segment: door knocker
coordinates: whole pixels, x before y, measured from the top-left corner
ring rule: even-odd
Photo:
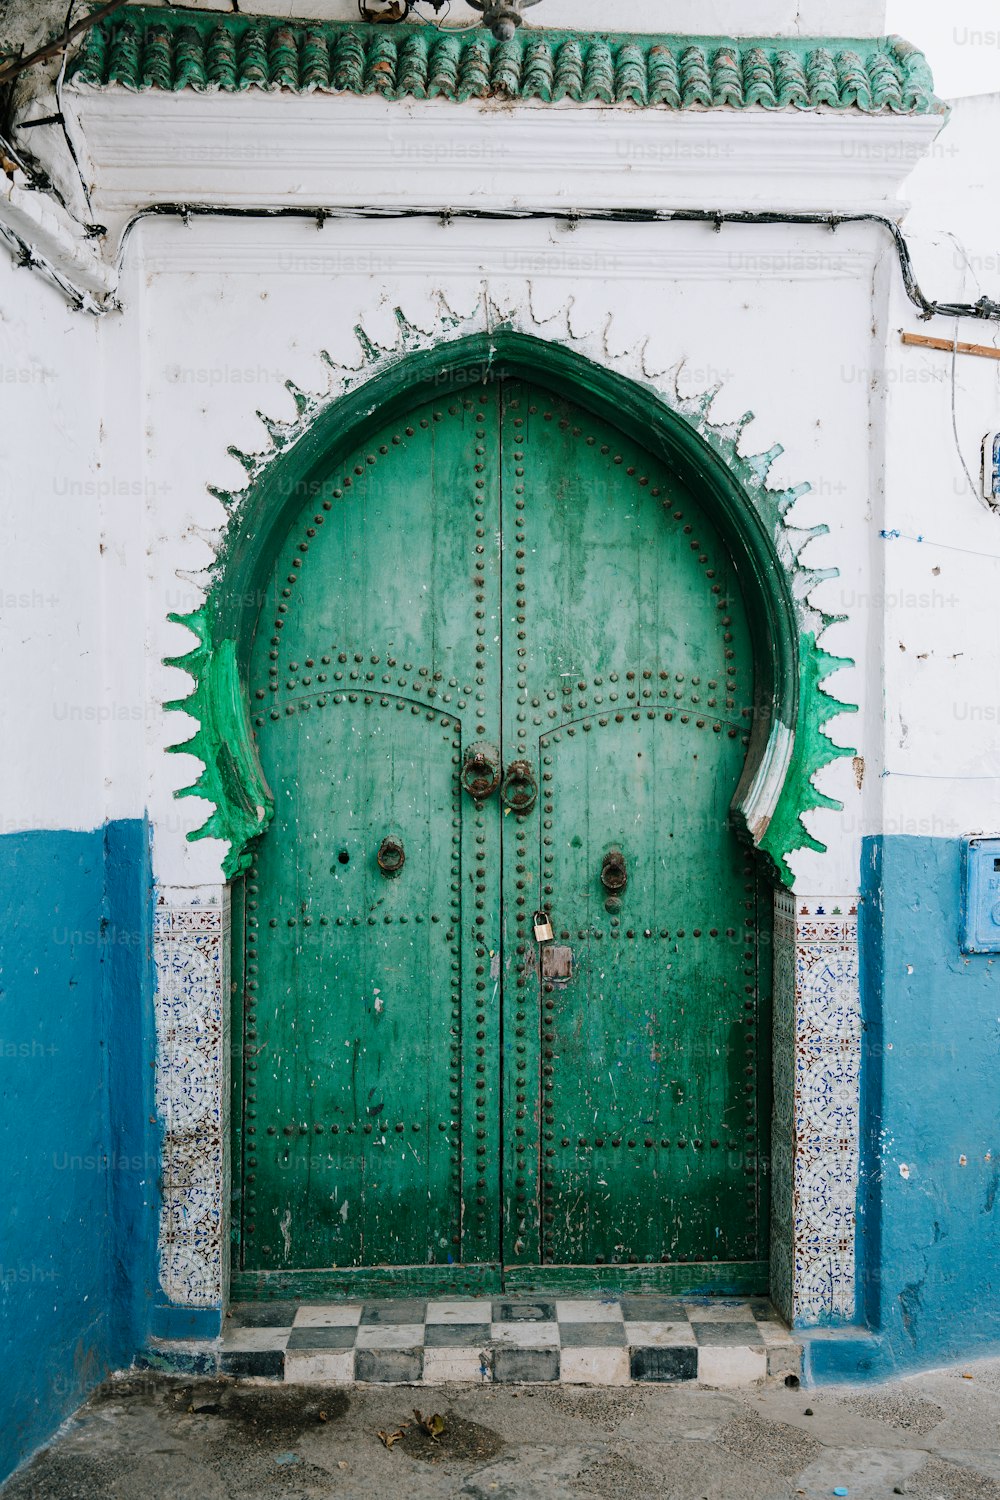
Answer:
[[[607,891],[618,893],[625,889],[628,879],[628,874],[624,855],[620,849],[614,848],[606,853],[602,862],[601,881]]]
[[[491,796],[498,790],[501,780],[501,770],[499,752],[489,745],[478,745],[470,748],[465,757],[461,773],[461,781],[464,789],[475,801],[481,801]]]
[[[537,800],[538,789],[533,770],[529,762],[525,760],[517,760],[511,763],[504,778],[500,794],[504,805],[512,812],[523,815],[531,812]]]
[[[387,876],[394,876],[399,874],[405,862],[405,849],[400,839],[388,837],[382,841],[377,856],[377,862],[383,874]]]

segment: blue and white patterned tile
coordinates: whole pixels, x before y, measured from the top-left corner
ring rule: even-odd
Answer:
[[[203,1034],[197,1039],[174,1037],[165,1040],[161,1047],[157,1067],[157,1105],[165,1130],[164,1149],[169,1152],[171,1138],[198,1130],[220,1130],[222,1123],[222,1106],[223,1063],[220,1055],[222,1038],[221,1030]]]
[[[221,1260],[218,1250],[218,1232],[199,1234],[191,1229],[176,1238],[161,1235],[160,1250],[160,1279],[163,1290],[170,1303],[178,1306],[207,1308],[219,1306],[222,1296]]]
[[[844,1253],[836,1247],[815,1244],[803,1255],[796,1254],[794,1270],[796,1289],[796,1323],[801,1327],[835,1318],[848,1321],[853,1317],[855,1305],[855,1266],[853,1250]]]
[[[838,1047],[797,1053],[795,1072],[795,1123],[797,1139],[812,1134],[858,1141],[858,1131],[860,1059],[855,1051],[845,1052]]]
[[[860,1042],[860,1024],[858,956],[856,941],[853,945],[825,943],[798,944],[796,956],[796,976],[797,998],[796,1032],[798,1036],[813,1033],[829,1036],[846,1035]]]
[[[219,1023],[221,1016],[220,982],[223,952],[222,934],[172,933],[160,937],[155,944],[158,999],[158,1019],[165,1031],[179,1026],[194,1029]]]
[[[802,1169],[800,1186],[801,1198],[796,1207],[796,1248],[812,1242],[836,1243],[842,1252],[852,1249],[856,1225],[856,1181],[857,1159],[855,1154],[838,1151],[836,1142],[826,1141],[819,1145],[822,1155]]]
[[[797,898],[795,904],[794,1007],[792,1291],[791,1308],[797,1325],[853,1316],[859,1117],[860,1043],[861,1036],[857,936],[857,902],[846,898]],[[780,1254],[785,1248],[781,1234],[774,1240]]]
[[[225,1114],[227,1087],[228,904],[224,893],[212,889],[196,898],[189,892],[175,893],[188,904],[172,905],[162,890],[156,914],[154,952],[157,975],[156,1012],[158,1051],[156,1094],[158,1111],[164,1127],[163,1160],[164,1201],[160,1229],[160,1272],[163,1289],[173,1303],[184,1306],[214,1306],[221,1301],[226,1281],[224,1248],[227,1160]]]

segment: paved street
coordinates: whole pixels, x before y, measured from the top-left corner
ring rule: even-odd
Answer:
[[[35,1463],[1,1490],[2,1500],[295,1500],[573,1500],[573,1496],[624,1500],[780,1500],[801,1495],[811,1500],[847,1492],[851,1500],[880,1500],[900,1493],[924,1500],[1000,1500],[1000,1360],[974,1363],[880,1387],[815,1391],[775,1388],[738,1393],[672,1388],[577,1389],[562,1387],[357,1387],[343,1389],[171,1378],[147,1374],[122,1378],[105,1386]],[[436,1440],[415,1425],[412,1408],[419,1404],[424,1417],[441,1414],[445,1427]],[[389,1449],[377,1434],[404,1433]]]

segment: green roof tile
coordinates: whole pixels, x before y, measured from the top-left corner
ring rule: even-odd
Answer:
[[[204,92],[277,91],[377,94],[387,98],[493,99],[613,104],[670,110],[718,108],[784,110],[826,108],[870,114],[943,113],[924,54],[897,36],[871,40],[734,38],[578,33],[526,28],[504,43],[480,29],[445,34],[423,26],[298,21],[241,15],[129,7],[89,29],[69,71],[78,87]]]

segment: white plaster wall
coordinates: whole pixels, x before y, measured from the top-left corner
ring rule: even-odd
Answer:
[[[884,33],[886,0],[544,0],[524,13],[525,25],[586,29],[709,35],[870,36]],[[355,0],[242,0],[241,12],[340,20],[356,19],[359,11]],[[453,0],[447,24],[468,24],[482,18],[462,0]],[[221,10],[218,0],[189,0],[193,9]],[[421,5],[421,14],[433,20],[435,15],[429,4]]]
[[[193,609],[202,598],[195,574],[211,560],[211,536],[224,514],[205,486],[240,487],[244,471],[225,451],[229,443],[248,452],[265,446],[256,408],[281,418],[293,415],[285,378],[311,390],[327,385],[319,351],[358,364],[354,326],[361,321],[373,341],[395,339],[394,306],[428,332],[437,324],[436,292],[463,315],[482,304],[484,282],[497,302],[531,308],[540,335],[568,338],[566,315],[586,350],[607,359],[649,340],[644,364],[654,373],[686,360],[680,383],[685,394],[722,384],[713,416],[724,421],[752,408],[758,417],[744,435],[745,452],[786,445],[771,477],[775,485],[811,481],[815,492],[798,503],[796,522],[831,526],[806,554],[811,567],[842,569],[841,589],[859,602],[826,638],[829,648],[862,661],[870,629],[870,431],[872,394],[867,380],[844,374],[871,366],[873,276],[885,246],[875,230],[811,231],[726,229],[720,236],[701,226],[581,226],[572,234],[555,225],[412,222],[394,225],[262,223],[147,221],[133,242],[140,302],[126,314],[141,327],[143,401],[150,414],[142,457],[146,500],[150,693],[157,701],[185,695],[189,679],[158,660],[191,644],[186,630],[164,624],[167,611]],[[168,885],[199,884],[217,878],[220,846],[172,836],[203,821],[205,807],[198,800],[173,801],[170,792],[195,778],[198,762],[162,755],[163,744],[183,738],[194,724],[177,714],[147,721],[147,798],[157,829],[157,874]],[[860,831],[876,822],[873,783],[860,793],[849,760],[822,772],[822,787],[847,801],[850,836],[834,856],[798,855],[795,864],[805,891],[850,890],[856,885]],[[839,719],[831,731],[842,743],[878,746],[879,722],[863,713]],[[836,691],[866,707],[868,693],[862,669],[840,673]],[[823,812],[810,820],[820,837],[836,815]]]
[[[87,829],[100,825],[104,815],[103,755],[108,726],[102,658],[101,563],[103,492],[107,477],[99,448],[101,390],[98,376],[99,330],[96,322],[73,313],[63,298],[0,252],[0,729],[0,833],[35,828]]]
[[[794,856],[798,890],[810,895],[855,888],[861,836],[879,831],[949,835],[1000,828],[997,683],[1000,521],[970,489],[963,462],[978,490],[980,438],[1000,423],[1000,362],[960,357],[950,355],[901,346],[900,330],[951,336],[951,322],[922,323],[904,296],[892,244],[878,229],[755,229],[581,224],[573,233],[549,223],[349,223],[147,220],[131,238],[121,291],[125,311],[98,321],[72,311],[41,281],[0,258],[0,359],[3,371],[0,470],[3,558],[4,827],[91,827],[105,816],[138,816],[148,806],[157,825],[157,875],[171,886],[218,882],[221,845],[185,842],[208,806],[170,795],[198,775],[198,762],[163,750],[195,727],[184,715],[163,713],[163,701],[187,693],[186,675],[162,665],[162,656],[189,648],[190,635],[165,617],[195,607],[222,513],[206,485],[239,486],[243,473],[225,448],[264,446],[255,411],[291,416],[284,379],[318,390],[327,380],[318,350],[357,363],[353,325],[391,341],[395,304],[430,333],[437,291],[460,313],[480,305],[485,283],[499,303],[529,307],[543,337],[575,334],[584,349],[610,359],[650,338],[645,368],[660,373],[683,357],[682,390],[722,383],[714,415],[758,414],[743,440],[749,450],[785,444],[773,483],[811,482],[794,520],[831,527],[805,554],[816,569],[840,568],[813,599],[847,619],[826,632],[826,648],[858,662],[829,684],[862,710],[833,723],[831,734],[860,753],[823,771],[819,784],[846,808],[809,814],[809,828],[836,852]],[[928,294],[951,297],[1000,296],[1000,222],[980,200],[959,220],[962,198],[980,186],[995,101],[971,101],[953,153],[935,152],[912,181],[915,266]],[[993,343],[995,324],[965,321],[959,338]]]
[[[1000,831],[1000,618],[996,605],[1000,584],[1000,517],[981,500],[981,440],[987,432],[1000,430],[1000,361],[901,346],[900,330],[1000,348],[1000,326],[994,321],[936,319],[928,325],[915,318],[895,287],[885,357],[874,376],[886,390],[886,459],[885,530],[901,534],[881,542],[885,596],[885,653],[884,826],[886,831],[944,836]],[[1000,203],[996,194],[995,143],[1000,125],[1000,95],[955,101],[951,120],[908,184],[913,206],[909,221],[916,268],[925,290],[936,298],[973,302],[984,294],[1000,302]]]

